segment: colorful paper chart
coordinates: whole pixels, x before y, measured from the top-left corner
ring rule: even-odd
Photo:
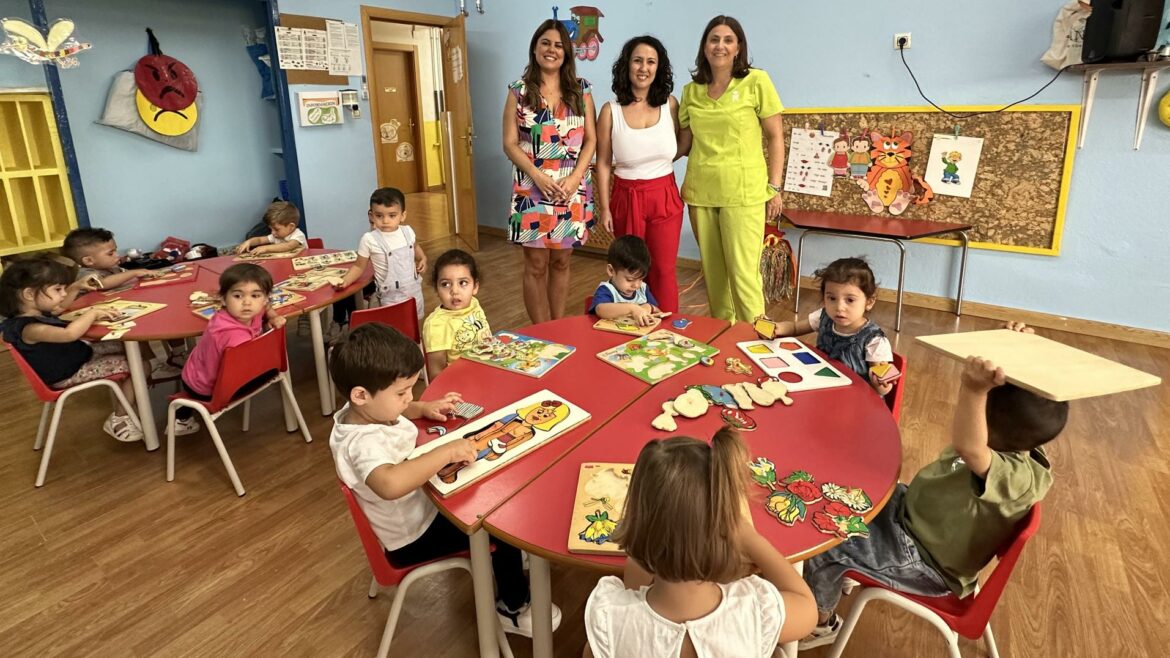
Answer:
[[[778,378],[787,385],[789,392],[794,392],[846,386],[852,383],[847,376],[798,339],[792,338],[778,338],[780,339],[748,341],[737,343],[737,347],[768,376]]]
[[[543,390],[493,412],[444,437],[417,447],[408,458],[413,459],[450,442],[462,440],[472,442],[477,454],[475,461],[465,465],[449,464],[429,479],[429,483],[441,496],[445,497],[480,479],[489,475],[530,451],[552,440],[592,417],[588,412],[550,391]]]
[[[507,331],[499,331],[490,338],[479,343],[464,353],[463,358],[497,368],[536,378],[541,377],[575,352],[575,347]]]
[[[623,512],[633,467],[632,463],[604,463],[590,462],[581,464],[575,496],[571,513],[570,529],[567,546],[570,552],[577,553],[607,555],[623,555],[624,551],[609,540]]]
[[[651,385],[666,379],[699,363],[703,357],[714,357],[720,350],[709,345],[674,333],[668,330],[660,330],[599,353],[598,357],[607,363]]]

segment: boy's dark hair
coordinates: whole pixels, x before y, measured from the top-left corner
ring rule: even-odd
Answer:
[[[330,373],[334,384],[347,401],[354,387],[361,387],[373,394],[390,387],[399,379],[408,378],[418,374],[424,366],[424,359],[418,345],[394,328],[378,323],[367,323],[346,332],[333,347]]]
[[[380,205],[388,208],[395,205],[399,206],[400,210],[406,212],[406,201],[405,196],[399,189],[390,187],[383,187],[375,190],[371,195],[369,204],[371,208],[375,205]]]
[[[64,255],[79,264],[85,255],[84,251],[90,247],[112,241],[114,237],[113,233],[107,229],[89,227],[74,229],[65,237],[62,248]]]
[[[649,271],[651,263],[651,256],[647,245],[643,239],[632,235],[626,235],[616,238],[610,245],[607,255],[607,263],[613,267],[615,271],[624,270],[636,276],[645,276]]]
[[[852,284],[858,286],[868,299],[873,298],[877,291],[877,285],[875,277],[867,262],[863,258],[857,257],[839,259],[814,272],[814,278],[819,281],[821,294],[824,294],[826,282],[831,282],[839,284]]]
[[[279,226],[283,226],[293,224],[299,224],[300,220],[300,214],[297,206],[290,202],[286,201],[273,201],[267,208],[263,217],[263,221],[268,227]]]
[[[625,43],[619,56],[613,64],[611,88],[619,104],[624,106],[634,102],[634,97],[629,68],[634,49],[640,45],[647,45],[656,51],[657,62],[656,75],[649,88],[646,100],[651,107],[658,107],[667,103],[674,86],[672,68],[665,47],[657,38],[649,35],[643,35],[632,38]]]
[[[21,311],[20,294],[23,289],[34,288],[39,295],[46,288],[56,285],[68,285],[74,282],[75,272],[68,266],[46,255],[41,255],[14,261],[6,266],[0,277],[0,316],[11,317],[18,315]]]
[[[262,267],[253,263],[238,263],[228,268],[220,275],[219,284],[219,293],[221,297],[225,297],[233,286],[246,282],[256,283],[262,290],[266,296],[270,294],[274,284],[270,273]]]
[[[478,272],[476,261],[472,255],[460,249],[450,249],[439,256],[434,263],[431,274],[432,286],[437,287],[441,270],[446,267],[454,265],[457,266],[461,265],[467,267],[473,282],[480,283],[480,276]]]
[[[1064,428],[1068,417],[1069,405],[1066,401],[1058,402],[1043,397],[1012,384],[1004,384],[988,391],[985,414],[989,435],[989,446],[998,451],[1028,451],[1045,444],[1057,437]]]

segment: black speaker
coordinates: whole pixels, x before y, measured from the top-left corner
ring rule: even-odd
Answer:
[[[1087,63],[1108,60],[1134,60],[1138,56],[1154,49],[1159,31],[1165,0],[1091,0],[1092,12],[1086,22],[1082,55],[1082,60]]]

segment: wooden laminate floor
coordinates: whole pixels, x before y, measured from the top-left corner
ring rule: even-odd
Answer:
[[[448,216],[446,192],[420,192],[406,195],[408,224],[413,227],[420,242],[427,242],[451,236],[450,222]]]
[[[320,416],[307,338],[289,332],[297,395],[316,439],[310,445],[283,431],[276,391],[258,397],[249,434],[238,432],[238,413],[225,417],[219,426],[249,494],[236,498],[205,431],[178,439],[176,482],[164,481],[164,452],[146,453],[140,444],[119,444],[99,431],[109,407],[105,394],[81,395],[67,408],[45,487],[32,487],[40,454],[31,450],[40,407],[9,359],[0,357],[0,591],[0,654],[7,656],[371,656],[376,650],[391,598],[366,599],[367,566],[336,485],[328,443],[331,420]],[[1019,657],[1160,656],[1170,644],[1169,576],[1165,575],[1170,531],[1162,522],[1170,513],[1170,389],[1164,387],[1075,403],[1066,433],[1051,446],[1057,482],[1046,502],[1042,527],[1025,552],[992,622],[1002,655]],[[907,307],[896,348],[910,360],[902,422],[906,479],[947,443],[959,366],[913,343],[913,335],[992,327],[992,322]],[[411,588],[391,655],[464,658],[477,651],[470,578],[449,572]],[[877,603],[864,615],[846,656],[889,657],[945,655],[941,639],[927,623]],[[486,276],[479,296],[495,329],[521,327],[526,321],[519,293],[521,254],[497,238],[484,236],[479,259]],[[564,623],[555,636],[557,656],[578,656],[584,643],[583,605],[597,575],[553,566],[554,599],[564,610]],[[1170,379],[1170,350],[1045,331],[1051,337]],[[578,256],[573,262],[572,310],[603,276],[604,261]],[[872,317],[885,327],[892,326],[893,306],[879,302]],[[704,305],[701,282],[684,295],[683,305]],[[431,260],[452,243],[449,238],[425,245]],[[527,639],[510,638],[517,656],[532,655]],[[986,656],[981,646],[963,640],[963,656]],[[685,269],[678,274],[685,287],[698,273]],[[801,655],[827,656],[827,648]]]

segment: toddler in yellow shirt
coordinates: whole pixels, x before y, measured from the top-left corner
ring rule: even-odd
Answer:
[[[466,252],[458,249],[452,249],[439,256],[432,271],[432,281],[441,304],[425,318],[422,330],[423,342],[426,352],[426,367],[428,378],[432,379],[470,348],[492,335],[486,316],[475,296],[479,290],[480,278],[474,258]]]

